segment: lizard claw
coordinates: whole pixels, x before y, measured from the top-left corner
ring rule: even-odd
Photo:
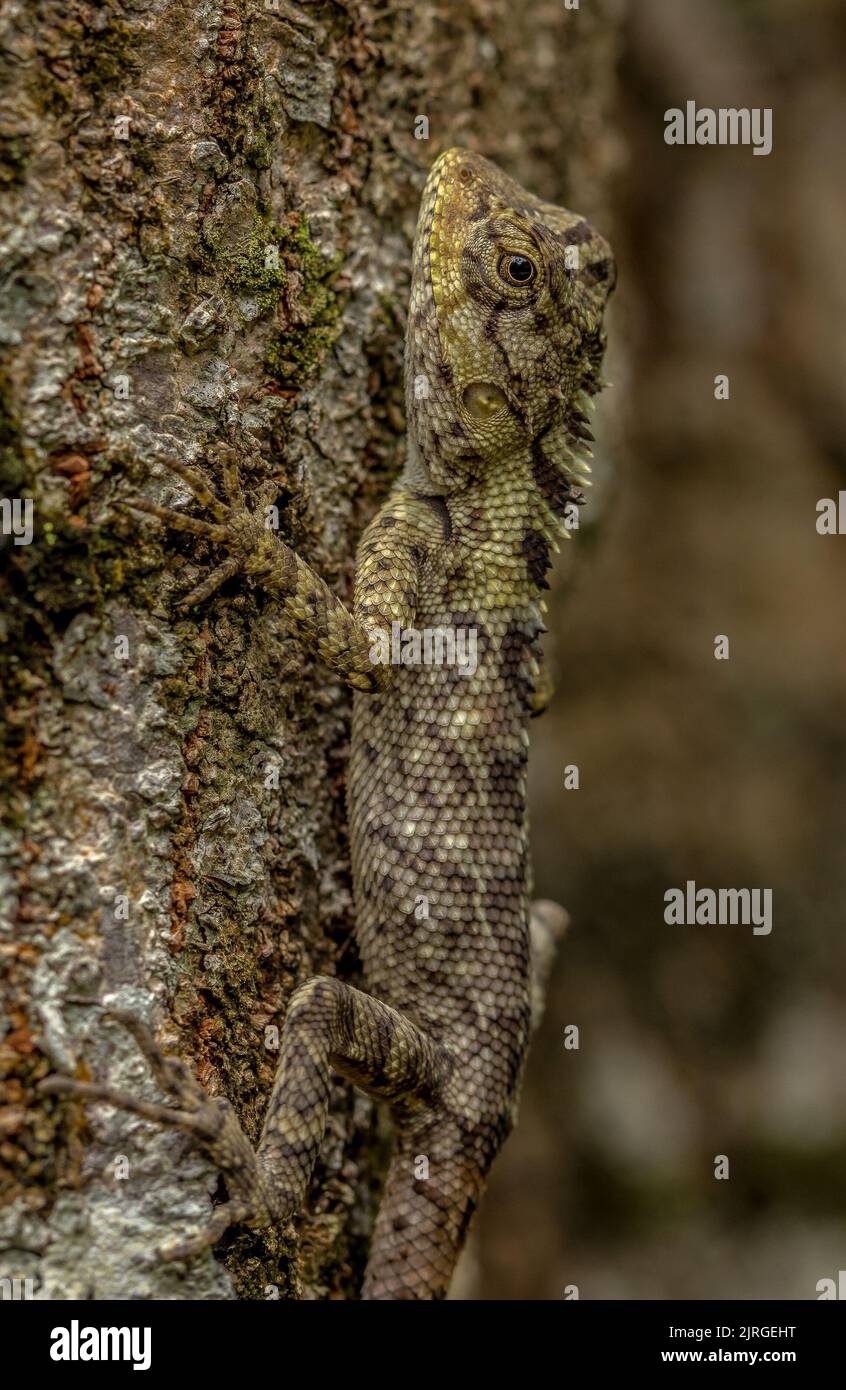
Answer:
[[[139,497],[117,500],[114,506],[151,517],[167,527],[195,535],[230,548],[230,556],[216,566],[206,578],[192,588],[176,605],[180,610],[195,606],[210,597],[226,581],[248,565],[259,539],[264,539],[265,530],[256,514],[246,504],[239,478],[236,450],[229,444],[220,442],[209,449],[208,457],[221,472],[226,501],[221,501],[204,475],[172,456],[165,461],[166,466],[185,482],[198,502],[208,510],[214,519],[197,518]],[[259,500],[278,494],[278,484],[270,479],[259,491]]]
[[[232,506],[243,505],[245,500],[240,482],[237,460],[237,453],[231,445],[226,443],[218,443],[210,448],[208,452],[209,459],[217,463],[221,471],[224,492],[228,502]]]
[[[38,1093],[57,1096],[66,1095],[79,1099],[105,1103],[155,1122],[166,1123],[193,1130],[199,1129],[196,1111],[177,1109],[141,1099],[131,1095],[100,1084],[83,1082],[76,1079],[59,1075],[51,1075],[40,1081],[37,1086]]]
[[[226,520],[227,507],[217,496],[205,476],[176,458],[165,459],[165,464],[172,472],[176,473],[189,488],[195,497],[217,520],[222,522]]]
[[[235,575],[241,569],[241,561],[235,557],[231,557],[216,568],[202,581],[175,603],[178,609],[186,609],[198,605],[213,594],[227,580]]]
[[[252,1208],[248,1204],[241,1202],[227,1202],[216,1208],[207,1225],[194,1235],[176,1243],[160,1246],[158,1252],[161,1259],[166,1262],[188,1261],[195,1258],[214,1246],[231,1226],[242,1224],[250,1224],[254,1214]]]
[[[106,1010],[105,1016],[122,1025],[133,1037],[161,1088],[178,1104],[187,1109],[196,1109],[209,1101],[208,1094],[196,1080],[190,1068],[181,1058],[164,1052],[151,1029],[141,1018],[127,1010],[119,1009]]]
[[[120,499],[115,501],[114,505],[122,509],[142,513],[155,518],[173,529],[180,530],[219,542],[226,540],[227,532],[223,525],[208,522],[153,503],[144,498]]]
[[[42,1093],[108,1104],[151,1121],[176,1127],[191,1135],[225,1178],[232,1200],[215,1211],[206,1229],[184,1242],[161,1251],[163,1259],[174,1260],[193,1257],[215,1243],[230,1225],[244,1222],[258,1228],[273,1222],[254,1150],[227,1098],[209,1096],[182,1059],[164,1053],[150,1028],[135,1016],[120,1009],[106,1015],[125,1026],[135,1039],[159,1085],[176,1105],[149,1102],[108,1086],[59,1075],[46,1076],[36,1087]]]

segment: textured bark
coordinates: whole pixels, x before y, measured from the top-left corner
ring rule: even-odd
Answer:
[[[401,358],[410,248],[419,189],[431,158],[452,143],[477,146],[535,191],[600,219],[615,143],[605,133],[618,19],[613,0],[570,12],[557,0],[452,6],[225,2],[44,0],[5,6],[1,41],[9,93],[0,128],[7,288],[2,321],[3,496],[34,500],[33,543],[5,546],[2,1062],[0,1276],[32,1278],[38,1298],[194,1298],[355,1296],[386,1144],[372,1107],[339,1085],[308,1213],[276,1242],[234,1233],[217,1254],[176,1268],[156,1259],[158,1243],[203,1224],[218,1180],[184,1136],[108,1109],[38,1098],[37,1080],[57,1068],[157,1097],[133,1043],[102,1011],[114,1003],[154,1021],[212,1092],[230,1095],[251,1135],[257,1135],[276,1061],[272,1041],[294,984],[317,970],[355,979],[343,797],[348,695],[289,640],[271,606],[234,583],[186,618],[173,605],[213,560],[205,545],[125,519],[113,503],[138,491],[166,503],[186,498],[161,463],[171,451],[200,460],[211,441],[233,438],[247,484],[277,480],[282,533],[346,596],[356,537],[395,474],[402,454]],[[429,140],[414,138],[417,117],[429,119]]]

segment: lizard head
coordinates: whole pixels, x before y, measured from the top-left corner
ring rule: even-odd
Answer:
[[[602,316],[617,275],[609,244],[582,217],[536,198],[478,154],[455,147],[439,157],[429,176],[422,199],[415,243],[406,356],[406,389],[410,442],[421,475],[442,491],[461,486],[463,477],[528,451],[555,459],[567,479],[571,458],[589,436],[584,408],[601,385],[599,372],[605,345]]]

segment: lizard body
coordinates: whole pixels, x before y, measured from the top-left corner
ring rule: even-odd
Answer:
[[[543,700],[539,647],[549,548],[562,533],[565,508],[580,500],[588,405],[601,384],[602,316],[615,270],[607,243],[582,218],[534,198],[479,155],[456,148],[437,159],[424,190],[415,244],[406,352],[408,452],[404,473],[359,544],[353,613],[241,500],[232,465],[224,456],[224,504],[194,472],[174,464],[214,519],[201,521],[140,501],[134,505],[168,523],[222,542],[230,557],[188,600],[203,598],[237,568],[279,598],[289,628],[314,646],[355,688],[348,793],[356,919],[366,993],[327,976],[307,981],[289,1001],[278,1068],[260,1144],[254,1152],[227,1101],[207,1097],[184,1064],[163,1054],[144,1025],[126,1018],[177,1111],[64,1078],[50,1078],[44,1088],[98,1098],[192,1130],[225,1175],[231,1202],[215,1211],[209,1230],[170,1251],[172,1258],[197,1253],[235,1220],[260,1227],[283,1220],[302,1204],[324,1130],[331,1067],[392,1107],[397,1137],[365,1277],[364,1298],[443,1297],[493,1158],[514,1122],[532,1018],[527,793],[528,719]],[[393,664],[373,659],[376,636],[409,629],[472,633],[477,657],[471,665]]]

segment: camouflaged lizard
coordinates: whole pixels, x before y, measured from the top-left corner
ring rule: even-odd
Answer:
[[[362,1293],[369,1299],[424,1299],[444,1296],[492,1161],[513,1125],[535,1001],[564,914],[551,903],[531,909],[526,787],[529,717],[543,705],[545,684],[538,645],[550,548],[563,533],[567,508],[582,500],[589,408],[601,384],[602,316],[616,273],[608,245],[583,218],[534,198],[478,154],[454,148],[437,159],[425,186],[415,242],[406,350],[407,460],[403,475],[359,543],[353,614],[243,500],[231,454],[218,454],[225,501],[193,470],[173,464],[210,516],[200,520],[139,499],[132,505],[172,527],[219,542],[227,557],[184,602],[199,603],[237,571],[278,599],[290,630],[315,648],[355,690],[348,793],[358,940],[367,993],[328,976],[309,980],[289,1000],[276,1077],[258,1150],[249,1143],[228,1099],[208,1097],[183,1061],[164,1055],[147,1027],[123,1014],[175,1109],[58,1076],[44,1088],[102,1100],[192,1132],[225,1178],[230,1201],[214,1211],[209,1228],[166,1252],[183,1259],[208,1247],[234,1222],[258,1228],[283,1222],[302,1205],[325,1127],[331,1068],[392,1108],[396,1139]],[[375,662],[373,637],[397,624],[407,629],[474,630],[476,667]]]

